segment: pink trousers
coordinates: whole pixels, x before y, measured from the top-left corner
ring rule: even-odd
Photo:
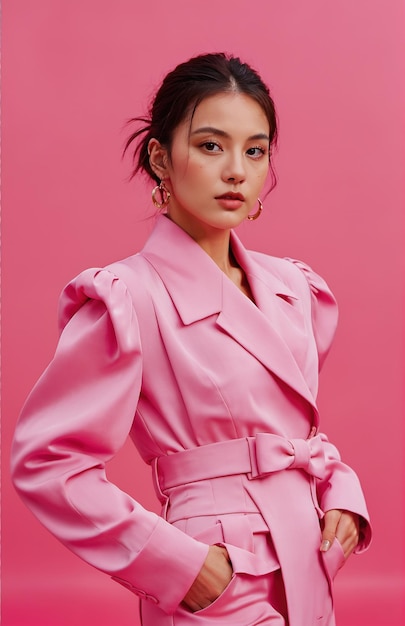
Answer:
[[[225,545],[232,564],[234,575],[224,591],[211,605],[194,613],[182,604],[170,616],[149,598],[141,601],[141,622],[143,626],[218,626],[225,623],[234,626],[287,626],[291,621],[296,626],[309,626],[314,624],[334,626],[333,609],[328,580],[319,551],[321,535],[318,517],[312,499],[311,484],[304,472],[282,472],[265,466],[266,473],[263,477],[252,460],[271,460],[291,462],[282,437],[267,435],[255,438],[253,449],[248,440],[233,440],[189,450],[157,459],[154,470],[156,492],[162,504],[162,515],[180,530],[204,543]],[[279,540],[283,533],[283,525],[279,519],[285,519],[283,560],[289,570],[290,578],[285,580],[289,595],[289,610],[293,609],[294,615],[288,616],[286,599],[280,561],[274,545],[270,529],[275,527]],[[315,462],[317,458],[306,445],[298,448],[298,457],[305,462]],[[294,532],[297,524],[305,537],[304,547],[297,540],[290,546],[285,537]],[[267,454],[268,443],[278,447],[278,455]],[[256,454],[257,443],[262,444],[259,448],[264,454]],[[290,491],[295,494],[294,498],[285,497]],[[293,576],[295,563],[298,575]],[[236,452],[233,446],[242,446]],[[314,443],[323,444],[318,438]]]
[[[230,582],[224,591],[212,604],[205,608],[193,613],[181,604],[174,614],[169,616],[159,609],[157,605],[147,601],[141,601],[141,620],[142,626],[212,626],[222,624],[226,624],[234,626],[288,626],[287,613],[283,582],[280,569],[258,576],[235,571]],[[269,533],[259,533],[254,536],[255,553],[271,551],[271,541]]]

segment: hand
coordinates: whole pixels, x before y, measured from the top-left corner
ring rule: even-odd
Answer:
[[[228,553],[226,548],[215,545],[211,545],[207,557],[196,579],[183,600],[189,609],[194,612],[207,607],[221,594],[229,583],[233,572]]]
[[[345,558],[347,559],[356,547],[359,540],[359,515],[345,510],[334,509],[326,512],[323,519],[323,525],[321,551],[326,552],[331,546],[336,536],[342,546]]]

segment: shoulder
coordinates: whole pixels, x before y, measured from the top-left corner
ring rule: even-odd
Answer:
[[[70,320],[82,309],[91,307],[105,312],[112,325],[121,334],[125,333],[125,328],[133,326],[136,322],[135,304],[146,299],[145,294],[150,290],[152,272],[148,262],[139,252],[135,254],[102,267],[94,267],[86,269],[73,278],[63,289],[59,298],[58,315],[59,328],[60,332],[64,329]]]
[[[104,270],[112,274],[129,285],[136,281],[137,284],[141,284],[144,279],[149,279],[151,271],[150,265],[147,260],[143,255],[142,252],[138,252],[138,253],[111,263],[105,266]]]
[[[286,257],[285,258],[268,255],[264,253],[254,251],[250,251],[251,258],[265,271],[276,277],[287,286],[291,289],[303,289],[308,292],[308,288],[312,292],[316,292],[317,285],[326,284],[320,276],[312,270],[310,266],[303,262],[298,260]]]
[[[336,329],[338,317],[338,308],[333,294],[325,280],[307,264],[299,260],[288,258],[279,258],[256,252],[251,253],[254,260],[268,276],[276,277],[278,281],[283,283],[303,304],[306,311],[311,320],[319,355],[319,363],[322,364],[330,348]]]
[[[93,267],[85,269],[69,281],[62,290],[59,300],[58,316],[60,331],[64,328],[70,319],[88,302],[99,302],[114,316],[124,308],[129,314],[131,307],[131,300],[124,274],[133,275],[137,273],[137,266],[141,266],[137,260],[137,254],[124,259],[110,264],[104,267]]]
[[[252,258],[266,271],[274,275],[286,285],[292,289],[300,290],[304,289],[304,291],[311,294],[313,300],[318,300],[326,297],[330,299],[335,303],[335,299],[327,283],[324,278],[303,261],[287,257],[281,258],[268,255],[258,252],[251,252]]]

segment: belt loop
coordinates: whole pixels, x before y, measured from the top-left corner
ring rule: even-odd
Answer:
[[[310,476],[310,488],[312,500],[319,519],[323,519],[322,518],[324,514],[321,508],[318,500],[317,491],[316,479],[315,476]]]
[[[157,496],[163,508],[162,509],[161,515],[165,520],[167,512],[169,500],[168,496],[162,491],[162,489],[159,478],[159,468],[158,470],[159,457],[155,457],[151,464],[153,485]]]
[[[250,460],[251,471],[246,473],[249,480],[256,479],[259,475],[259,471],[257,463],[256,452],[256,437],[246,437],[246,441],[247,441]]]

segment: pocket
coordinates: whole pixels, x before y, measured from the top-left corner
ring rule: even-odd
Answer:
[[[336,538],[327,552],[322,552],[323,559],[324,565],[329,579],[332,583],[338,572],[345,563],[345,558],[342,546],[337,538]]]
[[[219,596],[210,604],[206,607],[192,613],[196,615],[200,615],[215,614],[211,617],[220,617],[227,614],[230,610],[232,599],[235,595],[234,590],[236,583],[237,576],[234,572],[229,582]]]
[[[215,517],[208,516],[206,517],[201,517],[191,518],[186,521],[185,532],[200,542],[210,545],[221,543],[224,541],[222,526],[220,521]]]
[[[269,530],[258,532],[253,532],[249,520],[246,516],[236,516],[225,516],[220,519],[224,540],[224,544],[228,552],[235,573],[243,573],[258,576],[270,573],[280,567]]]
[[[244,573],[254,575],[261,575],[272,572],[280,567],[270,534],[268,529],[259,533],[254,531],[249,516],[242,514],[229,514],[220,516],[203,516],[187,519],[184,524],[183,530],[194,538],[209,545],[223,545],[227,550],[235,573]],[[253,525],[260,527],[256,521]]]

